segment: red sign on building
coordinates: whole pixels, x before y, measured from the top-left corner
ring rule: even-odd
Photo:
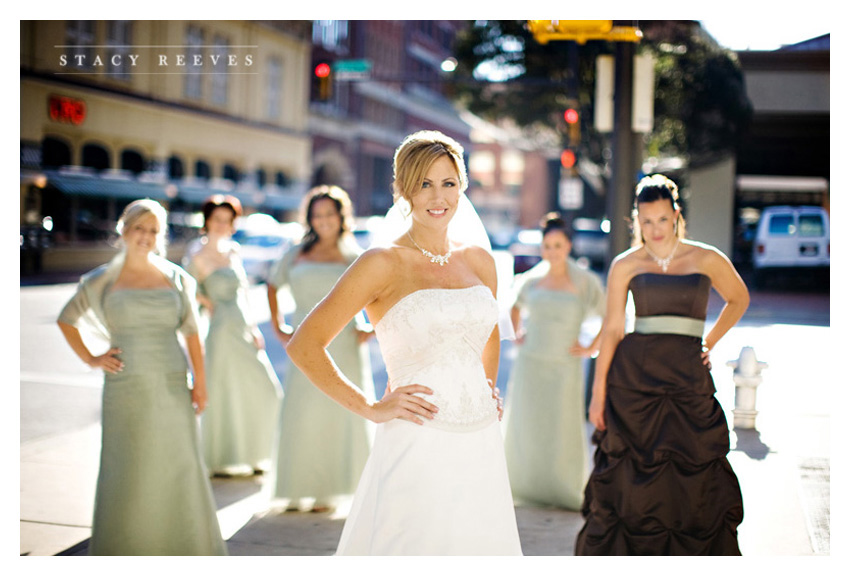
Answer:
[[[55,95],[49,96],[48,109],[49,116],[53,121],[69,123],[76,125],[80,124],[84,121],[86,114],[86,106],[84,101],[68,97]]]

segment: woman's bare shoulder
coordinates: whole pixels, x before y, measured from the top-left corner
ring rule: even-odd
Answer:
[[[403,254],[404,248],[397,246],[373,247],[361,253],[349,267],[345,275],[356,279],[356,281],[370,286],[374,289],[384,291],[399,275],[399,271],[404,269],[405,265]]]
[[[466,245],[460,249],[470,261],[472,264],[477,265],[486,266],[493,265],[495,261],[493,254],[488,250],[481,246],[475,245]]]
[[[609,271],[609,277],[631,277],[642,262],[638,253],[643,246],[635,246],[617,255],[612,261]]]
[[[396,246],[388,246],[386,247],[373,247],[366,250],[359,255],[352,266],[356,265],[361,267],[372,268],[392,267],[400,262],[400,252],[403,248]]]
[[[729,261],[728,257],[719,249],[707,243],[691,240],[683,240],[682,243],[690,249],[693,257],[699,265],[708,267],[722,265]]]

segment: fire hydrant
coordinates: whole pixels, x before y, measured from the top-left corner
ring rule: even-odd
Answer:
[[[736,386],[735,390],[734,427],[738,428],[751,429],[755,428],[755,419],[758,413],[756,409],[756,391],[762,380],[761,371],[767,368],[769,364],[757,360],[755,352],[752,347],[747,346],[742,348],[739,359],[727,362],[727,366],[734,367],[733,378]]]

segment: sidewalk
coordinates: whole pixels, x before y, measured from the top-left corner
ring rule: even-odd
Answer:
[[[822,556],[830,554],[829,519],[830,428],[832,365],[819,360],[830,353],[830,327],[795,324],[766,324],[759,321],[757,302],[753,309],[754,321],[744,322],[732,330],[711,354],[718,398],[732,424],[735,393],[731,370],[725,362],[737,359],[742,346],[753,346],[760,360],[769,363],[757,393],[756,430],[733,430],[729,459],[740,480],[746,513],[738,535],[744,556]],[[91,426],[74,432],[25,443],[20,448],[21,507],[20,538],[21,556],[86,555],[99,454],[100,426]],[[289,512],[269,508],[264,476],[212,480],[222,531],[232,556],[278,556],[333,555],[344,521],[344,515]],[[571,556],[582,521],[579,513],[545,508],[517,507],[517,517],[524,555],[533,556]]]

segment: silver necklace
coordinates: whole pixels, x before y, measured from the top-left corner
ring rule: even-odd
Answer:
[[[451,249],[444,255],[436,255],[418,245],[412,237],[408,229],[407,235],[413,243],[426,257],[430,258],[430,262],[438,264],[441,266],[448,263],[449,259],[452,254]]]
[[[649,248],[647,244],[644,244],[644,247],[651,258],[661,267],[663,272],[667,272],[669,265],[673,258],[679,243],[678,238],[676,243],[670,253],[666,258],[660,258],[652,252]]]

